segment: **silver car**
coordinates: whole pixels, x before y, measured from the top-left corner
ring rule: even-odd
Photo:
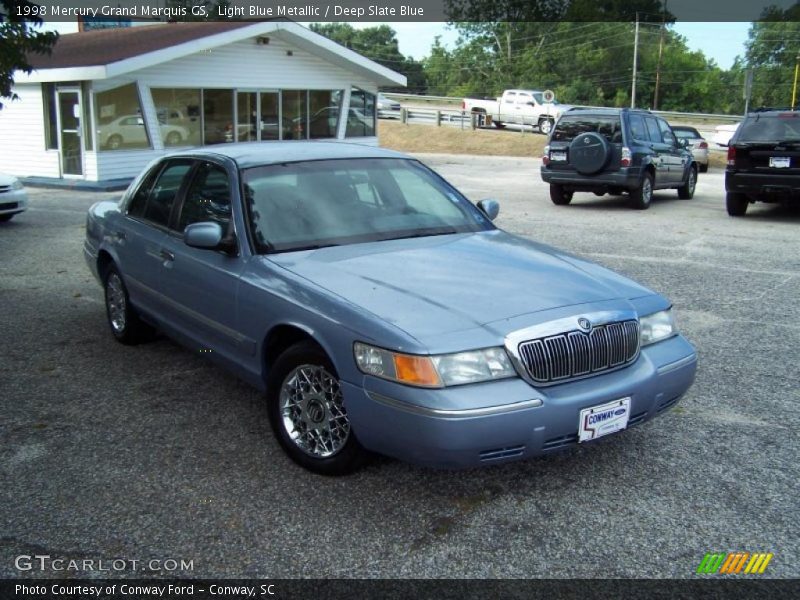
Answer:
[[[687,140],[689,148],[693,156],[699,167],[699,172],[707,172],[709,165],[709,147],[707,142],[695,127],[687,126],[677,126],[673,125],[672,129],[676,136],[680,140]]]
[[[20,180],[15,176],[4,174],[0,174],[0,222],[5,222],[10,220],[16,215],[27,210],[28,204],[28,199],[27,194]]]

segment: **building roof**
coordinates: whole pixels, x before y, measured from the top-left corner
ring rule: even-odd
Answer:
[[[214,22],[184,22],[91,31],[62,35],[50,55],[31,54],[28,58],[34,69],[31,74],[16,70],[13,78],[17,84],[31,83],[100,80],[119,76],[194,54],[259,36],[273,35],[330,63],[365,77],[379,85],[407,85],[406,77],[292,21],[281,19],[265,21]]]
[[[100,29],[60,36],[50,55],[33,53],[28,55],[28,60],[34,69],[47,69],[106,65],[187,42],[252,25],[252,22],[178,22],[136,27]]]

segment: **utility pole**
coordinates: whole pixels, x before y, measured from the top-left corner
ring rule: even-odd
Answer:
[[[631,108],[635,108],[636,98],[636,92],[638,61],[638,52],[639,30],[639,24],[638,11],[636,15],[634,44],[633,65],[631,100]]]
[[[660,72],[662,61],[666,22],[667,0],[664,0],[664,4],[662,20],[662,25],[660,35],[658,55],[653,105],[653,110],[658,110],[659,100]]]
[[[796,105],[797,90],[798,78],[798,72],[800,69],[800,54],[797,54],[796,60],[794,76],[793,91],[792,96],[791,109],[794,110]]]

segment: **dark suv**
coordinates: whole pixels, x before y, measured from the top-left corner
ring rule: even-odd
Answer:
[[[630,193],[632,207],[645,210],[650,206],[653,189],[677,188],[679,199],[689,199],[693,197],[697,180],[698,167],[684,142],[679,141],[666,121],[645,110],[629,109],[594,109],[573,109],[563,114],[556,124],[545,148],[541,170],[542,179],[550,185],[551,200],[558,205],[570,204],[575,191],[593,192],[597,195]]]
[[[749,203],[755,201],[788,203],[800,199],[800,112],[787,109],[761,109],[746,116],[729,142],[725,179],[727,212],[732,216],[741,216],[745,214]]]

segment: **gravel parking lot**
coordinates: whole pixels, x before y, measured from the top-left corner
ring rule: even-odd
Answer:
[[[705,552],[774,552],[767,574],[776,577],[800,577],[800,509],[798,505],[800,394],[800,211],[764,205],[753,206],[746,217],[732,220],[725,212],[722,173],[702,174],[694,200],[678,200],[675,191],[656,192],[650,211],[628,210],[625,199],[578,194],[570,207],[552,206],[534,159],[431,155],[421,157],[475,200],[495,196],[502,204],[499,226],[602,263],[668,295],[674,302],[682,331],[697,346],[700,362],[696,385],[670,414],[629,431],[547,458],[473,471],[432,471],[381,458],[353,477],[330,479],[305,473],[286,458],[272,437],[261,395],[203,359],[165,339],[134,348],[118,345],[107,330],[101,291],[87,270],[81,254],[86,208],[115,194],[30,189],[31,210],[0,226],[0,551],[0,577],[52,576],[60,573],[16,570],[17,555],[44,554],[71,559],[191,559],[194,570],[172,573],[184,577],[692,577]]]

